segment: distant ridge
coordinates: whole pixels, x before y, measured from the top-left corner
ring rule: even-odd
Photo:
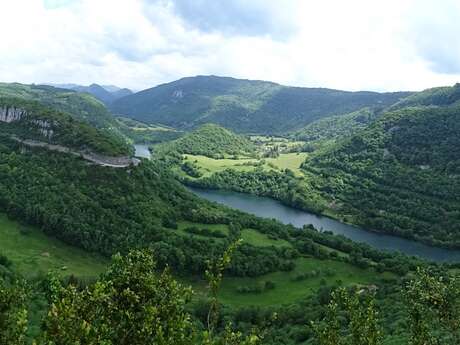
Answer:
[[[133,92],[126,88],[121,88],[117,86],[111,85],[101,85],[94,83],[88,86],[84,86],[76,84],[69,83],[67,84],[48,84],[51,86],[67,89],[73,90],[79,92],[85,92],[90,94],[101,101],[107,105],[118,99],[132,94]]]
[[[205,123],[214,123],[241,133],[280,134],[299,129],[316,120],[329,116],[349,113],[367,107],[387,107],[410,95],[410,92],[379,93],[375,92],[352,92],[320,88],[289,87],[266,81],[247,80],[215,76],[198,76],[183,78],[173,82],[160,85],[116,100],[110,106],[113,113],[148,123],[158,123],[181,129],[193,128]]]

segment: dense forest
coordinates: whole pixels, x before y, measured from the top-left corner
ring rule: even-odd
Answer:
[[[117,115],[126,116],[148,123],[158,123],[181,129],[188,129],[207,123],[214,123],[237,132],[269,134],[279,134],[301,128],[318,119],[329,116],[349,113],[363,108],[377,105],[383,107],[392,105],[411,93],[404,92],[396,93],[350,92],[329,89],[288,87],[269,82],[245,80],[212,76],[198,76],[183,79],[142,91],[115,101],[111,106],[111,110]]]
[[[460,109],[456,105],[447,107],[406,108],[389,112],[367,129],[335,145],[313,155],[303,164],[303,168],[316,180],[320,191],[340,204],[344,213],[357,214],[359,223],[368,227],[432,243],[458,247],[460,243],[459,230],[460,182],[459,177],[460,151],[458,150],[460,134]]]
[[[177,140],[162,145],[156,148],[156,150],[167,151],[174,151],[183,154],[203,155],[208,157],[221,158],[227,156],[250,155],[254,155],[255,148],[251,141],[244,137],[233,133],[225,128],[212,124],[206,124],[187,134]]]

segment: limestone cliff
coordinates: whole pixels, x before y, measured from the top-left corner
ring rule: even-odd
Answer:
[[[25,116],[27,115],[27,111],[21,108],[13,107],[15,106],[0,106],[0,122],[4,122],[9,123],[20,120]]]

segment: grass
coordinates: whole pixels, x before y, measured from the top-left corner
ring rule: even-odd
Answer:
[[[191,155],[187,154],[183,156],[189,161],[196,163],[205,177],[206,177],[216,172],[219,172],[224,170],[230,168],[240,171],[250,171],[254,169],[254,166],[246,166],[240,165],[244,163],[251,162],[255,163],[259,160],[255,159],[215,159],[204,156],[198,155]]]
[[[292,303],[306,297],[317,293],[318,289],[323,286],[337,284],[339,280],[341,286],[364,285],[368,285],[373,284],[380,280],[393,277],[392,273],[378,273],[371,269],[362,269],[343,262],[328,260],[321,260],[314,258],[301,258],[296,261],[296,268],[290,272],[275,272],[262,276],[253,278],[249,277],[242,278],[238,277],[228,277],[224,278],[219,297],[223,304],[235,306],[266,306],[286,304]],[[243,286],[251,286],[262,285],[269,280],[275,284],[275,288],[259,293],[241,293],[237,291],[238,287]],[[300,274],[308,273],[313,271],[318,271],[322,272],[317,276],[298,281],[292,279]],[[205,292],[205,285],[204,281],[195,281],[191,283],[199,294]],[[332,272],[328,275],[326,271]]]
[[[88,277],[94,277],[105,271],[109,262],[106,258],[96,255],[68,245],[56,239],[49,237],[38,229],[30,226],[21,225],[14,221],[9,220],[5,214],[0,214],[0,252],[8,257],[13,263],[14,268],[27,277],[32,277],[50,270],[55,270],[64,276],[72,274],[81,278]]]
[[[265,246],[288,247],[292,247],[288,241],[281,239],[271,239],[265,234],[261,233],[256,230],[250,229],[243,229],[242,232],[242,238],[244,242],[250,244],[254,246],[261,246],[261,247]]]
[[[301,172],[300,166],[305,160],[307,156],[307,153],[289,153],[281,154],[276,158],[267,158],[265,159],[267,163],[272,163],[281,170],[288,169],[292,170],[297,176],[303,175],[302,170]]]
[[[223,234],[228,235],[228,226],[224,224],[213,224],[195,223],[187,221],[181,221],[177,223],[178,227],[178,232],[183,235],[188,236],[195,236],[199,238],[208,239],[210,238],[207,236],[200,235],[196,234],[191,234],[187,232],[186,228],[191,227],[204,228],[223,233]],[[218,240],[221,238],[217,239]]]
[[[241,237],[245,243],[255,246],[262,247],[268,246],[285,247],[293,247],[288,241],[281,239],[271,239],[265,234],[253,229],[242,229]],[[213,224],[195,223],[187,221],[179,221],[178,224],[178,232],[185,236],[194,236],[205,239],[209,239],[209,237],[201,235],[193,234],[188,233],[186,229],[189,227],[206,228],[211,230],[220,232],[226,235],[229,233],[228,226],[224,224]]]
[[[252,159],[248,158],[232,159],[215,159],[199,155],[190,155],[188,154],[184,155],[187,161],[194,162],[198,166],[204,177],[208,177],[214,173],[222,171],[230,168],[239,171],[251,171],[255,169],[255,166],[251,165],[242,165],[244,164],[251,163],[255,164],[263,160],[266,161],[262,168],[270,170],[274,167],[278,170],[290,169],[294,172],[296,176],[302,176],[303,172],[301,171],[300,166],[306,159],[307,153],[282,153],[276,158]]]

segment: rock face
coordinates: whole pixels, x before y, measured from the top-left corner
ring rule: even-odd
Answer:
[[[5,106],[1,106],[0,109],[0,122],[4,122],[9,123],[14,121],[18,121],[28,114],[27,113],[26,110],[20,108]]]
[[[50,122],[46,120],[33,120],[32,123],[36,125],[38,128],[41,134],[46,138],[51,139],[54,133],[52,126]]]

